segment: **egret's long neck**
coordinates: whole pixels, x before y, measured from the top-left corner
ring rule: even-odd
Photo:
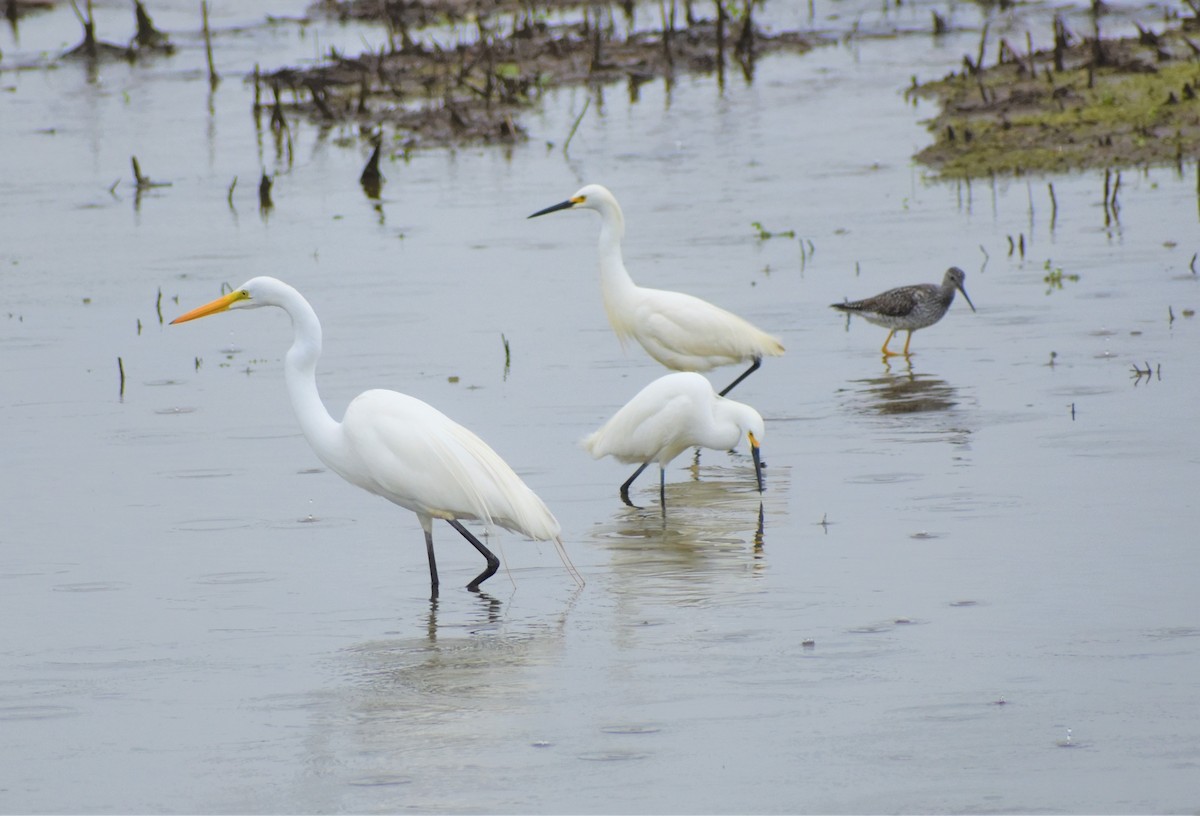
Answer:
[[[292,319],[294,339],[285,359],[285,378],[293,408],[305,437],[320,457],[328,463],[328,457],[332,455],[338,437],[339,423],[330,416],[320,397],[316,382],[316,366],[322,350],[322,333],[320,323],[313,309],[298,293],[283,306]]]
[[[713,407],[711,422],[706,422],[697,431],[697,442],[702,446],[720,450],[734,448],[742,436],[744,428],[752,427],[751,419],[754,411],[742,403],[719,397]]]
[[[619,206],[614,200],[599,210],[602,220],[598,246],[599,267],[603,299],[610,322],[620,337],[628,336],[628,332],[622,321],[622,314],[626,311],[620,306],[637,288],[627,271],[623,261],[621,243],[624,236],[624,218]]]

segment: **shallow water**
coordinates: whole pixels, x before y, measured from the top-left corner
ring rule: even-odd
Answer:
[[[0,73],[1,450],[0,613],[0,809],[6,812],[720,812],[1195,812],[1200,723],[1193,716],[1200,659],[1200,613],[1195,600],[1197,309],[1197,167],[1122,172],[1118,219],[1101,207],[1102,173],[966,184],[938,183],[908,159],[929,138],[919,124],[934,108],[904,101],[908,76],[939,77],[978,47],[977,10],[955,8],[956,35],[865,39],[758,63],[754,79],[702,77],[598,91],[565,157],[560,147],[588,92],[554,92],[525,122],[533,138],[517,147],[433,150],[385,163],[382,201],[367,200],[356,182],[368,151],[353,128],[293,124],[291,151],[254,127],[245,72],[383,38],[359,27],[257,24],[266,12],[299,16],[301,4],[213,8],[222,85],[210,96],[190,3],[150,10],[182,51],[146,65],[71,66]],[[393,386],[433,403],[486,438],[552,507],[587,586],[577,593],[551,547],[504,533],[491,538],[506,565],[479,596],[461,589],[481,568],[477,554],[444,525],[436,528],[443,596],[433,605],[416,519],[322,471],[294,424],[281,379],[289,325],[281,313],[252,312],[166,328],[169,319],[258,273],[283,277],[306,293],[325,323],[321,392],[335,415],[363,388]],[[640,511],[618,501],[626,466],[590,460],[576,442],[661,370],[636,347],[622,352],[599,306],[592,213],[524,218],[588,181],[608,184],[626,209],[626,260],[637,281],[706,296],[778,334],[787,348],[734,392],[767,416],[767,489],[760,501],[746,457],[708,451],[672,463],[664,522],[652,474],[634,487]],[[941,324],[915,334],[911,362],[879,360],[884,330],[838,316],[826,304],[940,276],[960,265],[978,314],[957,301]],[[3,31],[0,68],[74,45],[79,28],[67,7]],[[819,3],[813,27],[922,30],[930,7],[905,5],[901,13]],[[164,186],[138,198],[129,183],[129,155]],[[276,175],[273,212],[260,215],[254,186],[262,169]],[[101,35],[129,22],[126,5],[101,5]],[[758,240],[752,222],[801,237]],[[995,19],[993,31],[1023,31],[1020,20]]]

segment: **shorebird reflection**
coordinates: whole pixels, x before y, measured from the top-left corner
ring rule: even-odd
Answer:
[[[862,409],[867,412],[887,415],[924,413],[949,411],[958,405],[959,399],[956,389],[944,380],[925,373],[914,372],[910,360],[907,364],[894,373],[890,364],[885,364],[885,373],[881,376],[850,381],[850,386],[858,393],[867,398]]]

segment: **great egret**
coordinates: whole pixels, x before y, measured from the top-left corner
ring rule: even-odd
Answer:
[[[780,356],[785,350],[779,341],[738,316],[699,298],[679,292],[640,287],[633,282],[623,262],[621,244],[624,234],[624,218],[617,200],[607,188],[595,183],[582,188],[567,200],[533,213],[529,219],[564,209],[589,209],[598,212],[602,220],[599,242],[599,265],[603,300],[610,323],[622,344],[631,336],[658,362],[675,371],[703,372],[719,366],[750,362],[750,367],[719,393],[723,396],[759,367],[764,356]]]
[[[395,391],[376,389],[363,392],[348,405],[341,423],[331,417],[320,398],[315,373],[322,346],[322,329],[314,309],[296,289],[273,277],[255,277],[226,295],[176,318],[173,325],[224,311],[274,306],[281,308],[291,317],[294,337],[284,363],[286,385],[303,434],[321,461],[345,480],[415,513],[424,531],[433,596],[437,596],[439,581],[432,540],[432,519],[444,519],[485,557],[488,566],[466,587],[473,591],[496,572],[500,560],[462,524],[461,519],[482,521],[490,530],[495,524],[538,540],[553,540],[570,574],[582,584],[562,545],[559,523],[542,501],[484,441],[425,402]]]
[[[753,458],[758,489],[763,490],[759,442],[765,435],[764,420],[751,406],[717,395],[706,378],[694,372],[680,372],[662,376],[645,387],[627,403],[603,426],[585,439],[583,445],[595,459],[610,455],[622,462],[658,462],[660,469],[660,501],[665,514],[665,469],[669,462],[689,447],[697,446],[726,451],[734,447],[743,434],[747,436]],[[628,489],[640,470],[620,487],[621,498],[629,504]]]
[[[976,311],[964,287],[965,273],[957,267],[951,267],[946,272],[941,284],[922,284],[898,287],[862,300],[830,305],[835,309],[859,315],[874,324],[891,329],[882,347],[883,356],[908,356],[912,333],[916,330],[931,326],[943,318],[954,299],[956,290],[961,291],[971,309]],[[897,330],[904,330],[908,332],[903,352],[889,352],[888,345]]]

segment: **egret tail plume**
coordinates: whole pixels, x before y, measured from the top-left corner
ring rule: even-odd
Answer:
[[[563,543],[560,536],[557,536],[552,539],[561,560],[568,573],[577,584],[579,588],[583,588],[586,583],[582,576],[578,571],[567,554]]]

